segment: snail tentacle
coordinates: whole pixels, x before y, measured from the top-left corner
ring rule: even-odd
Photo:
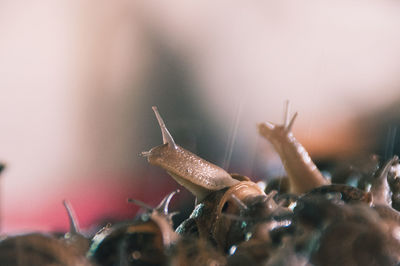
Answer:
[[[127,202],[132,203],[139,206],[139,207],[143,208],[147,211],[152,211],[153,209],[154,208],[149,205],[139,200],[133,199],[134,198],[129,198],[128,197]]]
[[[70,203],[70,202],[64,199],[63,202],[63,204],[67,212],[69,220],[70,228],[70,234],[79,234],[80,232],[79,226],[74,212]]]
[[[163,143],[164,144],[168,144],[175,149],[177,148],[177,146],[173,138],[167,128],[161,116],[158,111],[158,107],[154,106],[152,108],[155,114],[160,127],[162,133]]]
[[[180,192],[179,188],[166,196],[155,209],[157,211],[166,215],[169,215],[168,208],[169,208],[169,204],[172,198],[175,194]]]

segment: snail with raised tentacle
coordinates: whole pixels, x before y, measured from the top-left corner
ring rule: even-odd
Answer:
[[[178,236],[173,230],[171,217],[173,214],[168,213],[168,206],[171,199],[177,191],[174,191],[165,197],[155,209],[148,206],[148,205],[137,200],[128,200],[146,209],[146,213],[142,214],[136,220],[121,223],[110,226],[99,232],[93,239],[88,255],[96,264],[101,265],[164,265],[166,262],[165,248],[171,245],[177,240]]]
[[[68,244],[75,248],[77,251],[83,255],[85,255],[89,249],[90,244],[90,240],[81,234],[77,220],[75,217],[75,214],[69,201],[65,200],[64,199],[63,204],[67,212],[69,220],[70,228],[69,232],[68,232],[64,235],[64,239],[67,243]]]
[[[296,139],[291,131],[295,120],[297,116],[296,112],[289,122],[289,104],[287,101],[285,116],[285,120],[283,125],[278,125],[268,122],[262,123],[258,125],[259,133],[271,142],[281,159],[289,179],[290,187],[290,192],[294,194],[301,194],[309,191],[312,189],[320,186],[329,184],[329,182],[320,172],[305,149]]]
[[[35,266],[51,265],[76,266],[88,266],[93,265],[87,260],[86,255],[89,245],[89,240],[79,233],[79,230],[70,205],[67,201],[63,202],[68,214],[70,222],[70,232],[66,234],[64,238],[59,238],[52,234],[36,233],[6,237],[5,239],[0,241],[0,264],[10,266],[30,265]]]
[[[149,163],[155,165],[159,166],[166,170],[176,181],[187,189],[196,196],[197,200],[200,202],[209,194],[213,191],[216,191],[237,184],[238,180],[234,179],[223,169],[201,158],[177,145],[174,141],[156,107],[152,106],[161,129],[164,144],[153,148],[147,152],[143,152],[142,155],[147,157]]]
[[[256,183],[252,182],[247,177],[236,174],[231,175],[221,168],[200,158],[192,153],[180,147],[174,142],[172,137],[168,131],[156,107],[153,107],[162,132],[163,140],[164,144],[151,149],[149,152],[141,153],[148,158],[148,161],[152,164],[160,166],[168,172],[178,183],[182,185],[194,194],[199,202],[189,219],[180,225],[176,231],[182,234],[193,234],[202,238],[208,239],[217,245],[221,250],[226,251],[231,245],[244,240],[243,222],[232,220],[229,216],[241,216],[246,218],[250,213],[256,217],[268,216],[277,206],[271,197],[268,198],[264,192]]]

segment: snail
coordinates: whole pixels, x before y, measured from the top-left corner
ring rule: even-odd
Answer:
[[[136,220],[124,222],[107,227],[101,230],[94,237],[88,255],[97,265],[162,265],[166,263],[166,259],[165,248],[175,243],[178,237],[172,227],[172,222],[171,218],[173,214],[168,213],[168,206],[171,199],[177,191],[174,191],[165,197],[156,208],[152,208],[146,204],[134,199],[128,200],[139,205],[147,210],[144,214],[140,215]]]
[[[294,194],[301,194],[309,191],[312,189],[320,186],[329,184],[329,182],[320,172],[305,149],[296,139],[291,131],[295,120],[297,116],[296,112],[289,122],[289,103],[286,104],[285,120],[283,125],[278,125],[268,122],[262,123],[258,125],[259,133],[265,138],[271,142],[281,159],[289,179],[290,188],[290,192]]]
[[[76,220],[69,202],[63,200],[63,202],[68,214],[70,222],[70,232],[60,239],[53,234],[35,233],[31,233],[23,235],[11,236],[5,238],[4,240],[0,241],[0,259],[1,265],[6,265],[10,266],[15,265],[66,265],[88,266],[92,265],[85,257],[89,244],[89,240],[79,233],[79,231]]]
[[[153,148],[147,152],[142,152],[143,156],[147,157],[149,163],[155,165],[159,166],[166,170],[176,181],[187,189],[196,196],[198,202],[201,202],[209,193],[237,184],[239,181],[235,179],[224,170],[221,168],[201,158],[177,145],[166,127],[164,122],[159,113],[157,107],[153,106],[152,108],[155,114],[162,132],[163,143],[164,144]]]
[[[78,266],[88,266],[92,265],[86,258],[77,252],[75,248],[67,244],[62,240],[58,239],[52,235],[39,233],[30,233],[32,234],[21,235],[8,237],[0,242],[0,259],[1,265],[14,266],[26,265],[39,266],[47,265]]]
[[[209,240],[214,243],[217,247],[226,252],[230,246],[243,240],[245,232],[243,229],[248,223],[230,218],[234,216],[246,217],[251,216],[255,219],[267,216],[278,207],[277,206],[272,196],[267,196],[261,188],[247,177],[237,174],[229,174],[221,168],[200,158],[194,154],[180,147],[175,143],[158,111],[156,107],[152,107],[157,119],[162,132],[163,140],[164,144],[151,149],[150,151],[142,153],[148,160],[151,164],[160,166],[168,172],[177,182],[185,187],[195,195],[199,203],[195,208],[190,217],[177,228],[177,232],[183,235],[187,235],[198,236]]]

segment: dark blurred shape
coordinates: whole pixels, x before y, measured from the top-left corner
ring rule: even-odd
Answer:
[[[5,168],[5,164],[1,163],[0,164],[0,173],[2,173],[2,172]]]
[[[377,154],[384,160],[388,160],[394,155],[400,155],[400,139],[399,135],[400,119],[400,99],[396,99],[390,104],[384,107],[377,111],[370,113],[366,115],[360,119],[363,127],[365,128],[365,132],[366,136],[370,139],[371,145],[371,152]]]

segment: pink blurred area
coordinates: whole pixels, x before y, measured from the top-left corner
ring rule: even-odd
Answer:
[[[153,170],[138,155],[147,143],[161,143],[161,139],[152,139],[140,130],[150,123],[156,128],[156,121],[148,121],[142,110],[150,111],[148,84],[153,78],[160,60],[153,47],[161,44],[174,56],[181,58],[194,83],[186,88],[222,129],[227,139],[236,118],[237,137],[250,152],[249,166],[259,144],[255,124],[263,120],[282,121],[282,103],[288,98],[300,114],[295,131],[312,155],[319,156],[366,148],[366,137],[353,122],[360,116],[379,110],[400,97],[400,15],[400,3],[396,1],[352,0],[298,2],[293,0],[275,1],[182,1],[174,2],[145,0],[131,1],[119,0],[115,1],[41,0],[37,1],[3,0],[0,4],[0,159],[8,165],[1,179],[1,231],[16,232],[40,230],[66,230],[69,222],[61,203],[64,198],[70,200],[82,226],[88,228],[101,218],[125,219],[133,217],[138,208],[125,203],[128,197],[135,197],[154,205],[177,185],[161,171]]]

